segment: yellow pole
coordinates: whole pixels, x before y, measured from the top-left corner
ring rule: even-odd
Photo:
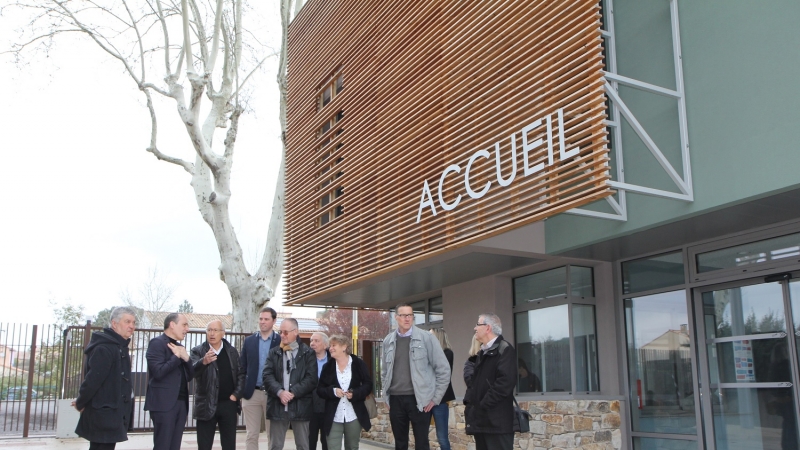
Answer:
[[[354,309],[353,311],[352,330],[352,354],[358,355],[358,318],[357,316],[358,310]]]

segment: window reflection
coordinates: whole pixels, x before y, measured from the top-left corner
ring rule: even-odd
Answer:
[[[518,356],[519,392],[571,392],[571,386],[569,328],[568,305],[560,305],[554,307],[539,309],[522,313],[516,314],[516,337]]]
[[[682,434],[696,434],[695,401],[691,364],[689,324],[685,290],[671,292],[624,300],[628,350],[632,425],[634,431]]]

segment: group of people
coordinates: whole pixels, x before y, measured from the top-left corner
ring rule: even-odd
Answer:
[[[245,338],[241,353],[225,339],[225,328],[219,319],[207,324],[206,341],[188,351],[181,343],[189,330],[188,317],[177,312],[166,315],[163,334],[151,340],[146,353],[148,378],[144,409],[149,412],[153,425],[154,450],[179,450],[189,410],[189,381],[195,380],[193,415],[197,425],[198,450],[211,450],[218,427],[222,450],[235,449],[238,414],[244,414],[247,450],[257,450],[262,421],[267,420],[269,450],[282,450],[288,428],[293,430],[296,449],[315,450],[319,441],[323,450],[358,449],[361,432],[371,427],[366,401],[373,391],[373,381],[366,363],[351,352],[349,337],[314,332],[308,346],[300,340],[297,320],[290,318],[282,320],[278,333],[274,331],[277,312],[266,306],[259,313],[259,331]],[[449,401],[456,399],[450,382],[454,356],[444,330],[425,331],[415,326],[413,308],[405,303],[396,307],[397,329],[384,338],[381,371],[383,391],[397,450],[409,449],[409,430],[413,429],[414,449],[429,450],[428,429],[433,420],[441,450],[450,450],[448,431]],[[92,334],[86,353],[85,377],[73,405],[81,414],[75,433],[91,442],[89,450],[113,450],[117,442],[125,441],[133,412],[133,394],[129,345],[136,323],[134,309],[119,306],[112,311],[109,327]],[[464,398],[467,433],[475,435],[476,449],[510,449],[513,442],[513,390],[516,383],[516,351],[501,335],[501,320],[494,314],[480,315],[473,340],[481,345],[463,368],[468,389]]]

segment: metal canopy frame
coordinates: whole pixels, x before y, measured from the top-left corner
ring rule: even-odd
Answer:
[[[609,166],[609,170],[616,170],[616,180],[610,180],[609,185],[618,191],[618,201],[613,195],[605,198],[615,213],[609,213],[577,208],[565,211],[570,214],[627,222],[628,214],[626,195],[629,192],[689,202],[694,200],[691,171],[682,65],[679,18],[677,0],[670,0],[670,10],[676,90],[669,89],[621,75],[617,71],[614,23],[613,0],[600,0],[604,2],[605,24],[606,29],[601,31],[605,41],[607,60],[607,69],[604,73],[606,79],[605,90],[610,101],[609,118],[606,122],[614,138],[615,168]],[[618,90],[619,84],[676,100],[678,104],[679,126],[682,167],[681,174],[670,163],[619,95]],[[621,122],[622,118],[625,119],[678,188],[679,193],[625,182]]]

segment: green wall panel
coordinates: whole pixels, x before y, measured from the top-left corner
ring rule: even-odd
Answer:
[[[800,20],[800,2],[793,0],[752,1],[748,0],[680,0],[679,5],[686,104],[695,200],[690,203],[628,193],[628,221],[624,223],[564,214],[548,219],[546,226],[546,248],[548,253],[556,253],[627,234],[794,187],[800,187],[800,145],[795,131],[800,125],[800,43],[796,27]],[[675,88],[668,0],[614,0],[618,69],[622,75],[670,88]],[[619,94],[678,171],[679,142],[676,105],[665,98],[625,88]],[[678,191],[629,126],[623,125],[623,140],[626,181],[656,188]]]

